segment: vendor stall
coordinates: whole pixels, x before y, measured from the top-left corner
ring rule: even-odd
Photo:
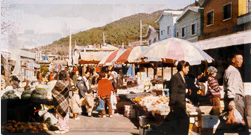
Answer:
[[[47,83],[47,85],[39,85],[34,82],[28,90],[24,90],[24,87],[19,88],[15,89],[8,87],[1,92],[1,104],[5,109],[7,111],[2,112],[2,118],[4,118],[2,121],[2,133],[41,133],[45,131],[54,127],[57,122],[57,120],[54,115],[55,113],[55,109],[53,105],[52,96],[51,92],[55,85],[57,81],[52,81]]]

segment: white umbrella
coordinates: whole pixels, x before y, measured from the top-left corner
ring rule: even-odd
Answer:
[[[187,61],[192,65],[200,64],[202,60],[206,60],[209,62],[210,62],[214,59],[202,50],[197,47],[190,42],[182,39],[172,37],[165,40],[160,41],[153,44],[144,51],[137,59],[143,58],[146,57],[161,58],[166,59],[179,60],[177,61],[183,60]]]

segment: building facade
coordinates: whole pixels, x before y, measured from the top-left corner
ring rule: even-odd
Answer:
[[[197,7],[197,6],[195,7],[190,7],[186,8],[186,10],[177,18],[176,23],[176,36],[177,38],[181,38],[187,40],[191,42],[195,42],[198,41],[198,37],[202,35],[203,33],[203,21],[200,20],[203,20],[203,8]]]
[[[149,24],[146,35],[143,36],[143,38],[147,38],[148,44],[148,46],[158,41],[159,41],[159,30],[154,28],[150,25]]]
[[[183,11],[163,11],[163,12],[160,16],[157,21],[154,22],[159,23],[159,39],[162,40],[172,37],[176,37],[176,28],[175,23],[176,25],[176,19],[177,19],[179,15],[181,15]]]
[[[219,36],[231,34],[243,30],[243,27],[237,24],[237,21],[238,17],[243,15],[247,13],[247,0],[205,0],[201,5],[204,9],[204,15],[203,35],[199,37],[199,40],[201,40]]]

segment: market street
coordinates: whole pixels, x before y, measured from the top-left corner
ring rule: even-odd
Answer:
[[[139,130],[137,128],[130,119],[129,119],[125,117],[121,114],[114,114],[112,118],[108,117],[104,118],[98,117],[97,112],[94,112],[93,117],[89,117],[81,115],[79,116],[80,118],[80,120],[73,120],[71,117],[69,120],[70,132],[69,132],[64,135],[137,135],[139,134]],[[48,131],[48,133],[52,134],[56,134],[52,131]]]

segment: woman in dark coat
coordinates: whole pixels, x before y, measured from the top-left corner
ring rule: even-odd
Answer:
[[[170,100],[169,105],[171,109],[172,116],[175,118],[172,122],[173,128],[174,128],[174,132],[178,134],[188,134],[189,126],[189,118],[186,113],[186,90],[187,85],[185,79],[184,80],[184,75],[187,75],[189,71],[190,64],[187,62],[183,61],[179,61],[177,68],[178,72],[172,76],[171,81],[170,79],[171,84],[170,93]]]

